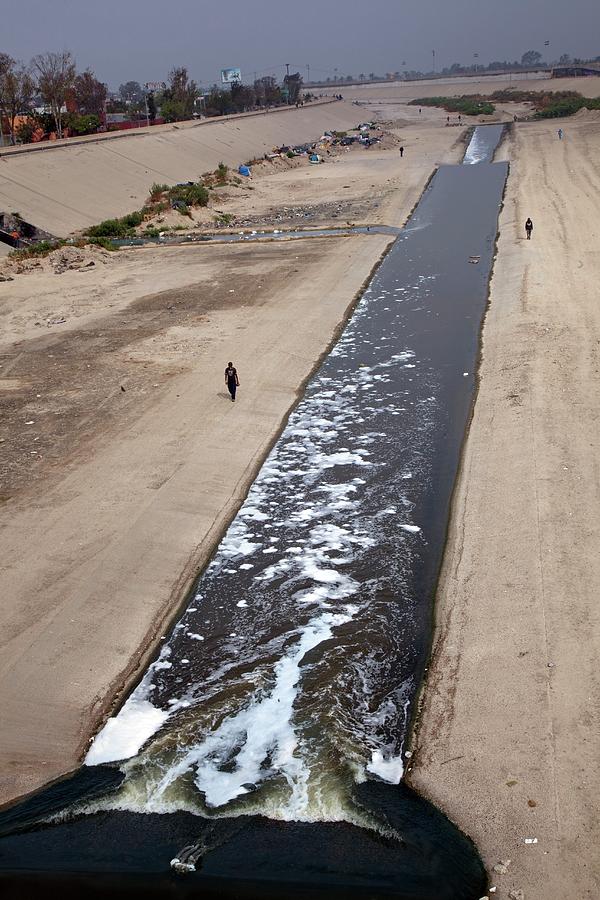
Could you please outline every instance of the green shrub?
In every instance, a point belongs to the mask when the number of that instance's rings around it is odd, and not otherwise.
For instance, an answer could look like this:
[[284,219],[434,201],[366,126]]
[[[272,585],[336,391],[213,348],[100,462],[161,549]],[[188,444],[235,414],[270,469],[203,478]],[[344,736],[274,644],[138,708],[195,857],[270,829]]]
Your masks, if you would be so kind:
[[296,156],[295,155],[291,150],[288,150],[286,154],[286,155],[288,158],[292,159]]
[[9,253],[9,257],[19,260],[34,258],[42,258],[46,256],[51,252],[65,245],[66,241],[60,240],[55,242],[47,241],[42,241],[23,249],[15,249]]
[[160,230],[156,227],[151,226],[146,228],[143,234],[144,237],[159,237]]
[[163,194],[169,190],[169,186],[167,184],[153,183],[150,189],[149,200],[153,203],[159,200]]
[[117,219],[109,219],[87,229],[84,234],[89,237],[101,238],[105,237],[112,238],[123,238],[135,236],[135,228],[144,222],[145,211],[135,211]]
[[203,184],[198,182],[188,185],[180,185],[170,188],[169,193],[169,197],[171,201],[179,201],[183,203],[187,206],[199,206],[203,207],[207,206],[209,199],[209,195],[207,190]]
[[98,237],[96,238],[92,238],[87,241],[88,244],[102,247],[104,249],[110,251],[114,251],[117,249],[109,238],[103,237]]
[[140,211],[135,211],[123,217],[120,221],[124,223],[125,227],[134,228],[142,224],[144,217],[143,213]]
[[464,95],[461,97],[446,97],[442,96],[421,98],[410,101],[409,105],[425,106],[442,108],[449,112],[459,113],[463,115],[473,116],[480,115],[490,115],[494,113],[495,107],[489,100],[478,95]]
[[228,173],[228,166],[222,162],[220,162],[215,173],[216,178],[218,183],[222,185],[226,184]]
[[570,116],[577,112],[582,108],[593,109],[600,109],[600,98],[587,98],[579,96],[562,98],[550,103],[546,106],[535,113],[535,118],[550,118]]
[[120,238],[131,236],[134,230],[132,227],[128,226],[120,219],[109,219],[87,229],[85,233],[87,236],[97,238],[109,237]]

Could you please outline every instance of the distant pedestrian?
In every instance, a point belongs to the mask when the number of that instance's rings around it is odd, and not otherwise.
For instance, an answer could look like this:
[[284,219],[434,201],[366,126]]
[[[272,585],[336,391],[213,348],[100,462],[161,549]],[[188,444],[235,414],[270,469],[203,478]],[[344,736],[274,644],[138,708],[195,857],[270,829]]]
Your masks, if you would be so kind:
[[404,150],[404,146],[400,146],[399,150],[401,158],[402,157],[403,157]]
[[559,140],[562,140],[563,135],[563,131],[560,127],[557,132],[557,133]]
[[225,370],[225,380],[232,402],[235,401],[237,385],[239,387],[239,381],[236,368],[234,367],[232,362],[229,361]]
[[527,239],[528,240],[532,239],[531,238],[531,234],[533,230],[533,224],[532,219],[528,217],[525,224],[525,228]]

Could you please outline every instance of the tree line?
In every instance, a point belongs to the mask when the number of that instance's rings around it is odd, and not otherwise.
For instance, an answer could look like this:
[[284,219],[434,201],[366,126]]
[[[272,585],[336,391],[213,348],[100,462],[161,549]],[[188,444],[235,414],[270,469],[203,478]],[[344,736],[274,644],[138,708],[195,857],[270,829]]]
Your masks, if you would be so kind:
[[[107,87],[97,79],[90,68],[78,74],[71,52],[64,51],[59,53],[49,52],[35,56],[28,65],[14,59],[7,54],[0,52],[0,138],[2,134],[3,121],[8,127],[8,135],[12,143],[31,141],[34,132],[41,129],[45,133],[54,131],[57,137],[62,137],[66,128],[75,133],[85,133],[96,130],[100,124],[108,94]],[[38,112],[40,105],[48,112]]]
[[117,97],[110,97],[106,84],[99,81],[90,69],[78,73],[74,58],[69,51],[38,54],[27,64],[14,59],[6,53],[0,53],[0,146],[4,141],[4,128],[11,143],[32,141],[36,135],[55,133],[57,138],[62,138],[68,128],[68,134],[87,134],[112,128],[106,118],[108,113],[122,113],[133,119],[145,119],[153,124],[159,116],[162,121],[171,122],[186,120],[196,115],[213,116],[301,102],[302,79],[299,73],[286,75],[281,85],[271,76],[258,79],[251,85],[235,83],[225,90],[214,84],[207,93],[203,93],[184,67],[172,68],[162,89],[155,91],[147,91],[135,80],[120,85]]

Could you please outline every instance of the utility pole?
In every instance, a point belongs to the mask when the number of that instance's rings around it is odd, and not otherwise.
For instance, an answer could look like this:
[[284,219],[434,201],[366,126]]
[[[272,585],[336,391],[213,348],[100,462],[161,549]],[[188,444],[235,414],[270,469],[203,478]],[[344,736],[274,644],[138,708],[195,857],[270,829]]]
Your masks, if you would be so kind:
[[433,72],[435,75],[435,50],[432,50],[433,66]]
[[289,77],[289,64],[286,63],[286,76]]
[[307,73],[307,84],[311,83],[310,82],[310,64],[308,64],[306,65]]

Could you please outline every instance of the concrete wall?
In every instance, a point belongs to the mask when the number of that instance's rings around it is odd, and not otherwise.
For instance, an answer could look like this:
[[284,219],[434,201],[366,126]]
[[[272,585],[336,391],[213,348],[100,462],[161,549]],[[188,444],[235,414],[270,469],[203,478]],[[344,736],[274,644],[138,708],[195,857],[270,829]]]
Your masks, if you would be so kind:
[[111,217],[123,215],[142,206],[153,182],[173,183],[197,179],[202,173],[214,169],[221,160],[232,167],[271,150],[276,145],[302,143],[319,137],[325,129],[342,130],[358,123],[361,111],[347,102],[331,102],[269,113],[163,126],[143,131],[120,133],[110,139],[82,141],[70,144],[44,145],[43,149],[8,151],[0,156],[0,211],[18,211],[28,221],[58,236],[63,236]]

